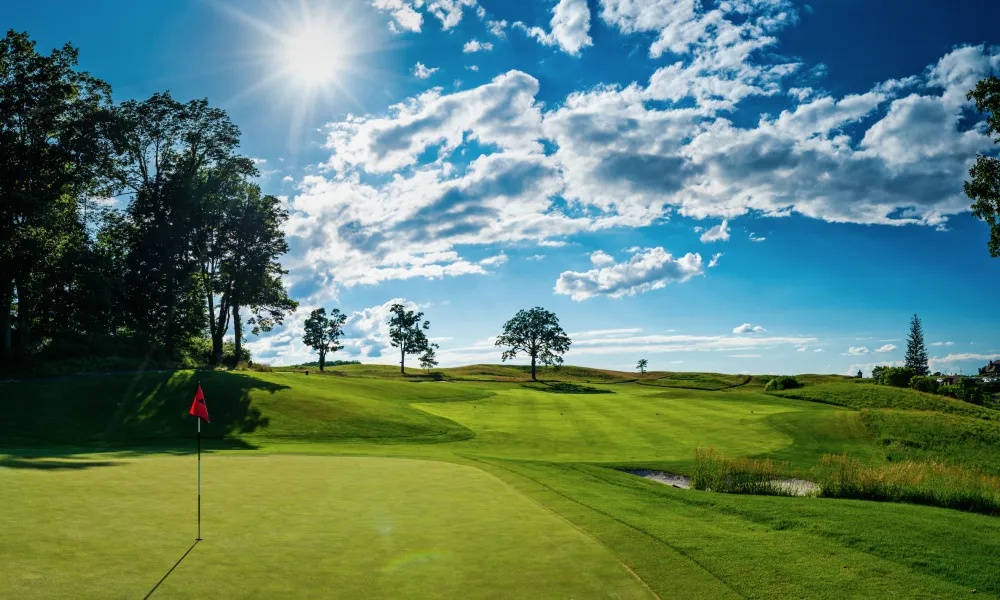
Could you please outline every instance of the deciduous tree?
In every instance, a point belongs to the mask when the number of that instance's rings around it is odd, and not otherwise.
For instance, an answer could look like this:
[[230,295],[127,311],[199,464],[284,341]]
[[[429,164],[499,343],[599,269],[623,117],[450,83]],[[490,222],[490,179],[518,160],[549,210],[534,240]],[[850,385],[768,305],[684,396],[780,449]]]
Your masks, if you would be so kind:
[[404,305],[397,303],[390,307],[391,316],[388,321],[391,345],[400,349],[401,357],[400,365],[401,373],[405,375],[405,355],[410,354],[417,354],[427,350],[429,342],[424,332],[429,328],[429,321],[425,320],[421,323],[424,316],[422,312],[407,310]]
[[316,350],[319,356],[319,365],[320,371],[324,371],[327,354],[340,350],[343,346],[338,344],[340,338],[343,334],[343,326],[348,318],[337,309],[332,309],[328,319],[325,308],[314,309],[305,322],[305,332],[302,340],[306,345]]
[[[973,202],[971,209],[974,216],[985,221],[990,226],[990,236],[988,242],[988,249],[992,257],[1000,257],[1000,159],[994,154],[979,154],[970,172],[970,180],[964,183],[964,191]],[[968,99],[973,100],[979,113],[987,113],[987,135],[996,137],[993,143],[1000,143],[1000,102],[1000,80],[995,76],[991,76],[978,82],[976,86],[968,95]]]
[[421,367],[428,371],[432,368],[438,365],[435,351],[439,348],[437,344],[428,344],[423,354],[420,356],[419,361]]
[[648,359],[639,359],[637,366],[637,371],[639,371],[641,375],[644,375],[648,366]]
[[532,379],[536,380],[536,363],[540,362],[546,365],[561,365],[563,361],[562,357],[569,349],[571,341],[561,327],[555,314],[539,307],[528,310],[521,309],[512,319],[505,323],[503,332],[496,341],[496,346],[508,348],[503,352],[502,360],[514,359],[520,353],[528,355],[531,360]]

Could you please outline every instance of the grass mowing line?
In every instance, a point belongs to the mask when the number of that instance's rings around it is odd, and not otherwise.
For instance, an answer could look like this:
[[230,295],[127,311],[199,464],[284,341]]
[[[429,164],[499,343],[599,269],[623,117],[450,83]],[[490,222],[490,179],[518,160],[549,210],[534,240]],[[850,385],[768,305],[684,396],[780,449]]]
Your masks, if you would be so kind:
[[[488,471],[477,466],[479,470],[489,475],[501,483],[507,488],[523,497],[551,515],[583,534],[613,555],[620,564],[658,600],[663,600],[649,584],[644,580],[626,563],[620,558],[614,550],[595,537],[588,531],[529,495],[522,492],[508,482]],[[539,482],[507,468],[485,460],[463,455],[457,456],[467,462],[490,465],[495,468],[503,469],[509,473],[526,478],[548,489],[572,502],[574,501]]]
[[[463,456],[467,458],[488,464],[497,468],[503,469],[523,478],[527,479],[572,503],[577,504],[602,515],[620,524],[662,544],[699,567],[699,568],[739,597],[746,599],[744,595],[710,570],[704,565],[684,551],[656,535],[639,527],[622,520],[607,512],[586,503],[570,497],[533,477],[496,464],[489,461]],[[562,463],[558,466],[571,469],[597,479],[592,475],[584,471],[580,471],[575,465]],[[593,537],[585,530],[581,528],[589,537]],[[648,588],[650,586],[639,577]]]

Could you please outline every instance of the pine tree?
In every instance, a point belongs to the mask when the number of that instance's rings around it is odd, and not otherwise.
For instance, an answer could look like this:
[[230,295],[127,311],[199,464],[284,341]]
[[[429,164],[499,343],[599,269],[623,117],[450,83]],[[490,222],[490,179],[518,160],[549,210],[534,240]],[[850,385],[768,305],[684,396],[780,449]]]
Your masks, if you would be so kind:
[[922,331],[921,323],[916,314],[912,317],[910,333],[907,340],[907,350],[905,358],[905,366],[912,369],[916,375],[925,376],[929,373],[927,354]]

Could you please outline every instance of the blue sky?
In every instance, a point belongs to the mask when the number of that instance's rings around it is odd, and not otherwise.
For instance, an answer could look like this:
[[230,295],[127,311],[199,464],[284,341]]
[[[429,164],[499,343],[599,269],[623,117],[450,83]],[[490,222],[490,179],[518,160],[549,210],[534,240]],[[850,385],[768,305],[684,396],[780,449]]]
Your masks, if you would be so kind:
[[567,363],[629,370],[644,356],[652,369],[736,372],[852,372],[902,360],[910,315],[921,315],[934,370],[971,372],[1000,353],[991,300],[1000,291],[983,224],[971,218],[960,186],[975,155],[993,147],[964,96],[978,79],[1000,70],[1000,48],[990,26],[1000,20],[1000,4],[972,1],[750,0],[543,0],[334,0],[146,3],[54,1],[44,4],[18,3],[4,9],[3,26],[30,32],[44,50],[69,41],[80,49],[82,66],[112,84],[118,101],[169,89],[179,99],[202,97],[227,110],[243,132],[243,151],[259,160],[262,188],[288,200],[288,288],[302,306],[279,330],[249,342],[257,359],[282,365],[311,359],[300,340],[304,316],[319,305],[351,314],[343,358],[394,363],[384,324],[388,304],[401,299],[425,311],[444,366],[500,360],[491,339],[520,307],[542,306],[557,313],[574,340]]

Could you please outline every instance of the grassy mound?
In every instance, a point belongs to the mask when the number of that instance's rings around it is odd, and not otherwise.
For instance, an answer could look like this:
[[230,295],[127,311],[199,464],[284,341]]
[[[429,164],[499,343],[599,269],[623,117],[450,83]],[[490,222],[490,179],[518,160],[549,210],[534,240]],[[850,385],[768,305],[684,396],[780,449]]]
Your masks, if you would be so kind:
[[856,382],[828,383],[803,387],[799,389],[774,392],[768,392],[782,397],[813,401],[842,406],[857,410],[868,408],[887,408],[941,412],[988,420],[1000,421],[1000,412],[954,399],[909,389]]
[[649,386],[686,389],[716,391],[744,385],[750,382],[751,377],[743,375],[732,375],[713,373],[670,373],[658,378],[640,381],[640,384]]

